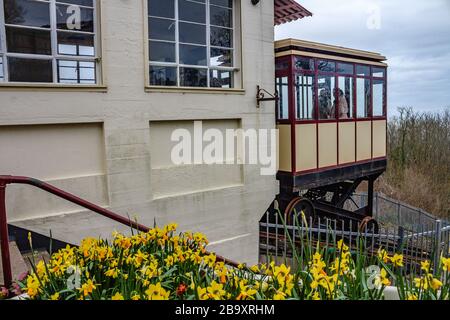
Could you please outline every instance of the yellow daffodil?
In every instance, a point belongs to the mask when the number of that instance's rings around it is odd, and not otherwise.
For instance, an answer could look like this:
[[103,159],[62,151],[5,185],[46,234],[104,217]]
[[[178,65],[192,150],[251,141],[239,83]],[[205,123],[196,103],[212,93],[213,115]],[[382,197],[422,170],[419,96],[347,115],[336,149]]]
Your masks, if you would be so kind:
[[246,285],[244,281],[241,281],[239,285],[240,293],[236,299],[237,300],[254,300],[254,297],[253,297],[257,292],[258,291],[254,289],[249,286]]
[[428,273],[430,270],[430,262],[428,261],[422,261],[421,264],[421,270],[422,270]]
[[338,241],[337,246],[338,250],[343,251],[345,252],[349,250],[349,248],[346,244],[345,246],[343,239],[342,239]]
[[60,294],[58,293],[56,293],[50,296],[50,300],[59,300],[60,298]]
[[390,258],[390,259],[394,266],[399,267],[403,267],[403,255],[397,254],[394,255],[394,256]]
[[320,295],[318,291],[316,291],[312,296],[312,300],[321,300]]
[[385,262],[383,263],[388,263],[389,261],[389,256],[386,250],[383,249],[379,249],[377,255],[379,260]]
[[281,291],[277,291],[273,297],[273,300],[284,300],[286,299],[286,295],[285,293]]
[[418,300],[418,298],[416,294],[408,294],[407,296],[407,300]]
[[111,300],[117,301],[120,300],[124,300],[124,298],[121,294],[117,292],[114,296],[112,296]]
[[283,263],[280,267],[275,267],[274,271],[274,275],[279,283],[282,284],[284,284],[288,275],[289,275],[290,271],[290,267],[286,267]]
[[434,279],[431,275],[429,282],[430,287],[434,290],[438,290],[442,287],[443,283],[439,280],[435,278]]
[[168,300],[169,296],[170,296],[170,292],[165,290],[161,285],[160,283],[155,284],[157,285],[151,284],[149,288],[149,289],[145,291],[145,292],[147,296],[148,300]]
[[207,292],[207,289],[205,288],[198,287],[197,290],[197,292],[199,300],[209,300],[210,297],[209,296]]
[[224,289],[223,291],[223,285],[216,282],[217,281],[212,281],[209,287],[207,287],[207,291],[211,299],[216,300],[220,300],[224,297],[226,293]]
[[169,256],[165,259],[166,267],[170,267],[174,265],[174,258],[173,256]]
[[114,279],[118,277],[118,272],[119,274],[118,268],[112,268],[114,269],[110,269],[105,272],[105,275],[108,277],[114,278]]
[[40,285],[39,281],[36,275],[31,275],[27,277],[26,291],[29,296],[33,299],[34,297],[38,295],[39,291]]
[[79,290],[84,296],[87,296],[92,293],[95,288],[96,290],[96,286],[90,278],[86,283],[83,284]]
[[391,282],[388,278],[387,273],[387,271],[383,268],[380,273],[375,279],[375,286],[379,288],[383,286],[390,286]]
[[442,266],[444,271],[450,272],[450,258],[446,258],[442,257],[441,260]]

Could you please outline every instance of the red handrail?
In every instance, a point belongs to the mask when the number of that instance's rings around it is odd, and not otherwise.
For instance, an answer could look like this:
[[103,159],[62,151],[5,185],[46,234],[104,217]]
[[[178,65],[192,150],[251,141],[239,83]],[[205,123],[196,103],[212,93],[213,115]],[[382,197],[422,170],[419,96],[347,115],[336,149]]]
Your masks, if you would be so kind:
[[[24,184],[33,186],[71,202],[94,212],[108,218],[142,232],[147,232],[151,229],[149,228],[121,215],[115,213],[76,196],[47,183],[34,178],[18,176],[12,176],[0,175],[0,241],[2,258],[3,272],[5,285],[8,289],[12,283],[12,274],[9,247],[9,242],[6,207],[6,188],[8,184]],[[217,256],[217,260],[233,267],[237,267],[238,263],[220,256]]]

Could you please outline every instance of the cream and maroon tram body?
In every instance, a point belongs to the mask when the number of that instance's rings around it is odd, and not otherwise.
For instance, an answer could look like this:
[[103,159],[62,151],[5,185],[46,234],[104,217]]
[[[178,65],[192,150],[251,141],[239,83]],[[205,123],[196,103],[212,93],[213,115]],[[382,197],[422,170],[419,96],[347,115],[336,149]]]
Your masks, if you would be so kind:
[[[380,54],[364,51],[297,40],[289,39],[276,42],[276,87],[278,94],[278,100],[276,114],[277,127],[279,131],[279,169],[277,177],[280,183],[280,193],[277,197],[279,210],[289,215],[302,211],[309,216],[338,218],[347,221],[353,221],[361,227],[361,222],[377,224],[371,219],[373,207],[373,191],[374,181],[385,171],[387,163],[386,155],[387,65],[383,62],[387,59]],[[345,209],[345,203],[362,182],[367,182],[368,202],[364,207],[351,211]]]

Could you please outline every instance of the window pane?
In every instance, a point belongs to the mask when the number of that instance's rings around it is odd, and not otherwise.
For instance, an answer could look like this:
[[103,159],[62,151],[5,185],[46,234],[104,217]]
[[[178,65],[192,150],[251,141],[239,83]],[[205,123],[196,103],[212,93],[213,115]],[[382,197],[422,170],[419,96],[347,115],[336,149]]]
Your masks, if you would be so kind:
[[78,81],[77,62],[75,61],[58,61],[58,82],[64,82],[77,83]]
[[92,7],[93,7],[93,0],[56,0],[59,2],[68,3],[72,4],[85,6]]
[[370,81],[369,79],[357,78],[357,88],[356,86],[357,92],[357,117],[360,118],[364,118],[369,117],[369,113],[370,91]]
[[233,46],[233,31],[230,29],[221,28],[217,27],[212,27],[210,28],[211,38],[211,45],[214,46],[232,48]]
[[210,6],[210,24],[213,25],[227,27],[231,28],[233,27],[232,18],[232,11],[233,10],[215,6]]
[[175,41],[175,32],[176,28],[175,21],[173,20],[154,18],[149,18],[148,29],[149,27],[149,38],[151,39],[160,40]]
[[342,74],[346,74],[353,75],[354,73],[354,68],[353,64],[349,64],[339,63],[337,65],[337,72]]
[[50,28],[50,14],[49,3],[26,0],[4,0],[4,4],[5,24],[14,24],[26,26],[41,27],[46,28]]
[[318,63],[318,69],[319,71],[330,72],[335,72],[336,70],[336,63],[331,61],[321,60],[319,60]]
[[314,97],[315,91],[315,77],[307,75],[296,75],[295,82],[296,80],[296,90],[295,94],[296,102],[296,119],[303,120],[313,119],[315,114],[314,109],[315,101]]
[[385,70],[387,69],[383,68],[372,67],[372,76],[375,77],[385,77]]
[[166,67],[154,66],[150,66],[150,85],[169,86],[176,86],[177,84],[177,68],[175,67]]
[[314,69],[314,59],[313,59],[302,57],[295,56],[294,61],[295,68],[302,70],[309,71],[313,71]]
[[91,56],[95,56],[94,35],[89,35],[80,33],[66,32],[58,32],[58,53],[62,55],[70,55]]
[[384,91],[385,93],[385,88],[384,81],[382,80],[374,80],[373,83],[373,116],[384,116],[384,112],[385,96]]
[[233,52],[232,50],[228,50],[212,48],[211,51],[210,62],[210,66],[214,66],[231,67],[233,59],[232,58]]
[[207,87],[207,71],[206,69],[184,68],[180,68],[180,82],[181,86],[190,87]]
[[91,84],[96,82],[95,79],[96,79],[95,70],[95,63],[93,62],[79,62],[80,83],[85,84]]
[[175,62],[175,44],[173,43],[158,42],[154,41],[149,41],[149,53],[150,61],[167,62]]
[[8,60],[9,80],[12,82],[52,82],[52,61],[48,60],[26,59],[9,57]]
[[8,52],[36,54],[51,55],[51,42],[50,31],[37,30],[20,28],[10,27],[6,27],[6,33]]
[[216,5],[222,6],[230,8],[232,8],[233,2],[233,0],[210,0],[210,3]]
[[148,15],[162,17],[171,18],[175,18],[175,11],[174,0],[148,0]]
[[205,25],[201,25],[189,23],[185,23],[181,22],[179,24],[179,41],[184,43],[188,43],[201,44],[206,45],[206,27]]
[[289,61],[285,59],[281,60],[282,59],[277,59],[276,62],[275,67],[276,71],[281,71],[288,70],[289,68]]
[[202,65],[206,66],[207,62],[207,48],[202,46],[184,45],[180,45],[180,62],[181,64],[192,65]]
[[335,90],[335,78],[332,76],[318,76],[318,91],[319,113],[319,119],[335,119],[336,115],[334,111],[335,99],[334,94],[332,94]]
[[82,62],[66,60],[58,60],[58,83],[68,83],[91,84],[96,84],[95,66],[95,62]]
[[195,22],[200,23],[206,23],[206,5],[201,3],[184,0],[179,0],[178,5],[179,9],[178,12],[179,16],[179,20]]
[[279,95],[278,108],[278,119],[283,120],[288,120],[289,118],[289,104],[288,83],[288,78],[286,77],[277,77],[276,82],[277,90]]
[[80,15],[81,21],[77,24],[74,18],[74,14],[77,13],[77,10],[67,5],[57,4],[56,7],[57,29],[78,31],[90,32],[94,32],[94,18],[93,9],[88,8],[78,7],[80,11]]
[[211,70],[210,73],[210,87],[225,88],[232,88],[233,86],[233,72],[228,71],[216,70]]
[[337,92],[339,103],[339,118],[342,119],[353,118],[353,77],[339,77],[338,80],[338,94]]
[[356,74],[359,76],[370,76],[370,67],[362,65],[357,65],[356,70]]

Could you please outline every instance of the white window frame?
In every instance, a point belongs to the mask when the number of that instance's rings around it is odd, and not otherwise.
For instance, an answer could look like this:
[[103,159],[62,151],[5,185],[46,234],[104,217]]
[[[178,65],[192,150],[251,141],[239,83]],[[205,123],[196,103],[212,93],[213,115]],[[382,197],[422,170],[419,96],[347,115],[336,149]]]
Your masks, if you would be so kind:
[[[74,5],[63,0],[33,0],[39,2],[48,3],[50,12],[50,28],[46,28],[8,24],[5,23],[4,6],[4,0],[0,0],[0,56],[3,56],[4,81],[0,79],[0,83],[5,83],[26,84],[30,83],[34,85],[43,84],[52,84],[74,86],[84,86],[101,85],[102,79],[101,74],[100,55],[101,51],[99,29],[100,31],[100,17],[99,12],[100,0],[93,0],[93,8],[88,6],[79,5],[75,5],[84,8],[93,9],[94,24],[93,25],[93,32],[88,32],[76,30],[71,30],[57,29],[56,22],[57,24],[56,7],[57,4],[66,5]],[[19,28],[39,30],[50,31],[51,45],[51,55],[20,53],[7,53],[6,30],[7,26]],[[8,62],[8,57],[52,61],[52,82],[17,82],[9,81]],[[70,33],[80,33],[94,35],[94,56],[63,55],[58,53],[58,46],[57,33],[58,31]],[[84,62],[94,62],[95,66],[95,83],[91,84],[58,82],[58,60]]]
[[[148,26],[149,20],[151,18],[172,20],[175,21],[175,41],[168,41],[155,39],[151,39],[149,30],[147,29],[146,37],[147,59],[146,57],[147,71],[147,86],[154,88],[164,87],[171,88],[187,88],[210,89],[235,89],[241,86],[241,81],[238,76],[240,59],[240,55],[239,51],[241,35],[239,34],[240,30],[238,23],[237,11],[239,10],[240,1],[233,0],[233,4],[232,8],[211,4],[210,0],[206,0],[205,3],[199,2],[197,3],[206,5],[206,20],[204,24],[190,21],[179,20],[179,8],[178,4],[179,0],[174,0],[175,14],[173,19],[149,15],[147,1],[145,1],[144,9],[145,7],[146,26]],[[179,23],[187,23],[201,25],[206,27],[206,45],[182,42],[179,41]],[[189,45],[205,47],[207,51],[206,59],[207,61],[207,66],[183,64],[180,63],[180,45]],[[175,44],[175,62],[166,62],[150,61],[150,55],[149,42],[151,41],[173,43]],[[176,86],[167,86],[150,84],[150,66],[168,67],[172,67],[176,68],[177,76],[177,82]],[[207,71],[207,87],[181,86],[180,68],[185,68],[202,69]],[[210,24],[210,5],[231,10],[232,20],[232,28]],[[232,48],[220,47],[211,45],[211,27],[215,27],[232,30]],[[232,53],[232,67],[218,66],[211,66],[211,49],[219,49],[230,50]],[[230,88],[212,87],[210,82],[211,78],[210,70],[227,71],[232,73],[232,82]],[[196,3],[195,0],[188,0]]]

